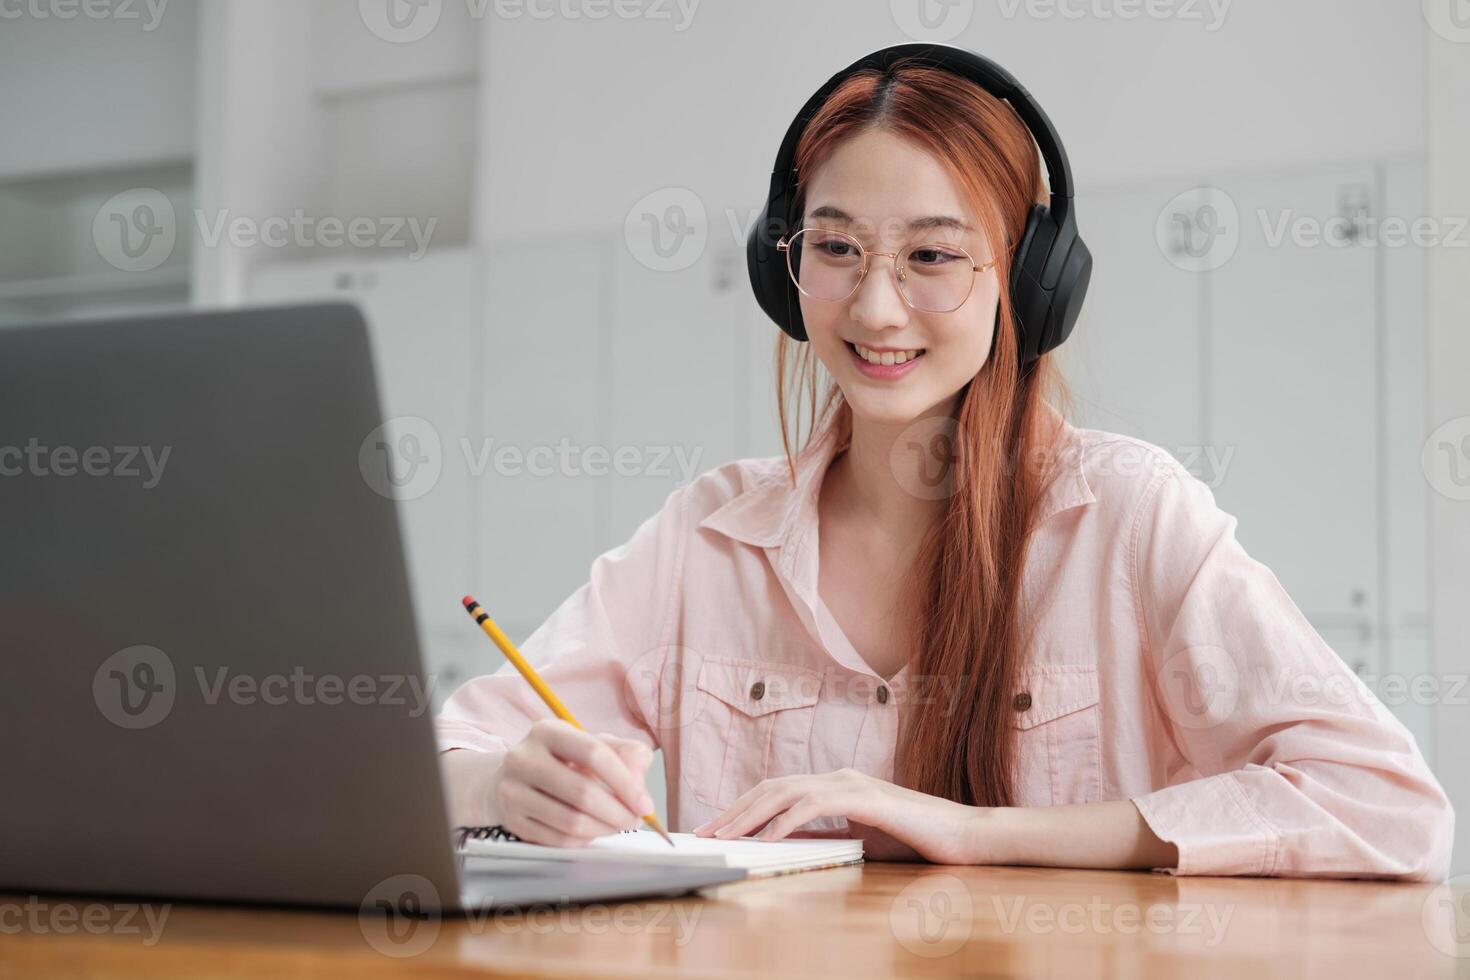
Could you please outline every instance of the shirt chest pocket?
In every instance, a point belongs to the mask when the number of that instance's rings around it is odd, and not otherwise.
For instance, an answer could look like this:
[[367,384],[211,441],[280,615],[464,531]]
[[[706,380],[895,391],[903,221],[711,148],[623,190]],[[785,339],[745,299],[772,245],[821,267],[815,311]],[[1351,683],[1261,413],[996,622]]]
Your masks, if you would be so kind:
[[1016,731],[1015,806],[1043,806],[1093,802],[1102,799],[1100,710],[1097,665],[1062,665],[1031,666],[1022,672],[1012,703]]
[[810,772],[810,737],[821,689],[820,673],[780,663],[739,660],[704,659],[695,680],[695,713],[686,735],[681,779],[695,799],[706,805],[722,809],[766,777]]

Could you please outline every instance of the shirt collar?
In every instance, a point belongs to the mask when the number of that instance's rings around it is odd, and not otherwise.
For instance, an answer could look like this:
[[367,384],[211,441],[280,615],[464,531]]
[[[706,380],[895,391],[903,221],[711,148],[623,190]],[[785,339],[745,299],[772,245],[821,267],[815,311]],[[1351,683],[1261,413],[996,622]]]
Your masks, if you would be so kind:
[[781,547],[786,543],[809,511],[814,517],[820,480],[838,450],[834,427],[829,425],[799,453],[794,461],[795,481],[783,457],[777,470],[722,505],[700,522],[699,526],[711,528],[737,540],[761,547]]
[[[833,458],[848,442],[838,444],[835,426],[829,425],[795,457],[795,485],[784,459],[776,471],[732,498],[703,519],[699,524],[751,545],[785,550],[799,530],[814,525],[821,479]],[[1059,445],[1038,507],[1037,524],[1068,509],[1096,502],[1096,498],[1086,478],[1083,465],[1083,442],[1079,431],[1048,406],[1059,426]]]

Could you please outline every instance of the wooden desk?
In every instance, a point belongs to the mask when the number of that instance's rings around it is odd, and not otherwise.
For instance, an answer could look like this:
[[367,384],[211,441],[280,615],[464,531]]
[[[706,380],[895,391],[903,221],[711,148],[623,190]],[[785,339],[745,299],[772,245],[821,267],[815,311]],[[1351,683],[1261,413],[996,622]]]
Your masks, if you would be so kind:
[[120,902],[0,896],[0,977],[270,977],[669,976],[854,977],[909,975],[1176,977],[1389,977],[1393,978],[1470,977],[1470,891],[1463,887],[1354,882],[1175,877],[1160,874],[1004,868],[963,868],[871,863],[864,865],[720,886],[707,897],[423,920],[397,944],[353,914],[174,905],[153,933],[141,914],[131,921],[137,932],[95,934],[78,927],[79,920],[101,925],[103,904],[121,929]]

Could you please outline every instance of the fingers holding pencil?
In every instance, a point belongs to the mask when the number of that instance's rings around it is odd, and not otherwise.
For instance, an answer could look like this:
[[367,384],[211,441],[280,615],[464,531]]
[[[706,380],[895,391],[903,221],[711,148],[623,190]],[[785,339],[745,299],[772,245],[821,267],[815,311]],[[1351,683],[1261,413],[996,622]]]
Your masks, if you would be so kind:
[[[539,741],[557,759],[564,763],[571,763],[582,778],[574,780],[559,779],[557,788],[574,795],[568,802],[580,803],[585,797],[601,805],[603,795],[615,799],[619,805],[631,811],[634,825],[641,819],[641,815],[653,811],[653,803],[645,787],[647,761],[637,768],[629,764],[629,757],[613,744],[628,741],[609,735],[593,735],[554,719],[547,719],[536,723]],[[590,786],[585,783],[584,778],[593,781]]]
[[[560,724],[543,721],[533,726],[530,748],[515,763],[523,770],[537,772],[543,784],[559,783],[564,796],[556,797],[589,818],[619,829],[607,820],[621,821],[621,815],[608,807],[612,799],[604,800],[607,791],[594,788],[598,779],[620,800],[620,805],[641,814],[641,819],[672,846],[673,842],[663,827],[644,786],[644,775],[653,756],[647,746],[611,735],[590,736],[562,702],[472,596],[464,596],[463,607],[553,712]],[[561,765],[584,774],[582,780],[569,782],[564,773],[533,755],[537,744],[559,759]],[[570,818],[542,800],[523,796],[521,803],[538,803],[541,816],[560,816],[563,824]],[[590,808],[602,810],[600,817],[587,812]],[[513,796],[518,790],[516,782],[509,784]],[[578,820],[578,826],[587,826],[587,820]]]
[[607,741],[615,736],[591,735],[554,718],[537,722],[527,736],[508,753],[496,789],[496,804],[507,828],[529,842],[569,846],[583,846],[589,839],[636,827],[652,806],[642,785],[644,769],[629,767]]

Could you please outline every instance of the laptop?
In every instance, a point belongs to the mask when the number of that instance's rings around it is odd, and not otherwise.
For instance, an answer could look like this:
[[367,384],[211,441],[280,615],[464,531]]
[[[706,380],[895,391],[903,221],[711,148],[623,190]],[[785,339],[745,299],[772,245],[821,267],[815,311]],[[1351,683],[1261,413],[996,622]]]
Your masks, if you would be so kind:
[[458,856],[448,820],[396,506],[359,459],[383,423],[367,331],[355,306],[324,304],[0,329],[0,743],[6,746],[4,802],[0,815],[0,890],[124,895],[353,908],[409,908],[426,912],[679,894],[744,877],[740,869],[475,859]]

